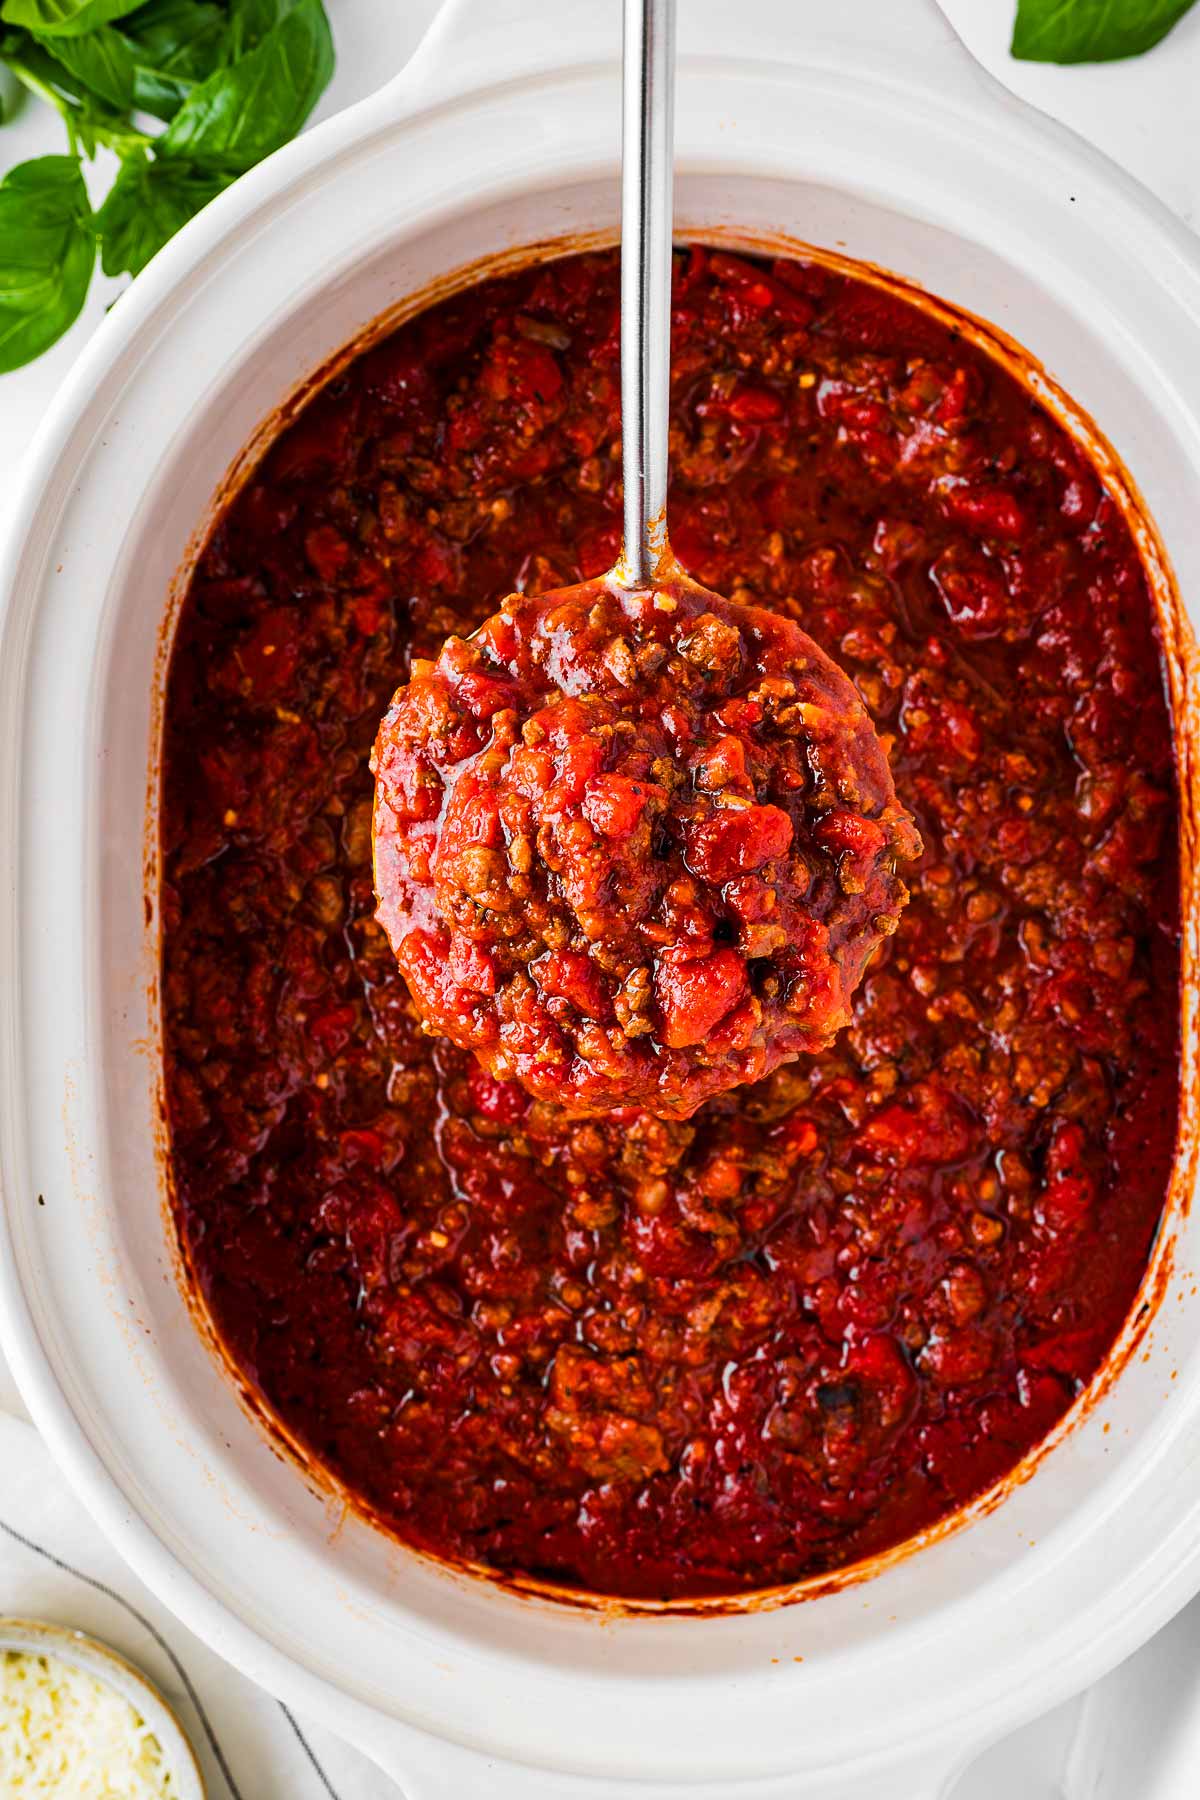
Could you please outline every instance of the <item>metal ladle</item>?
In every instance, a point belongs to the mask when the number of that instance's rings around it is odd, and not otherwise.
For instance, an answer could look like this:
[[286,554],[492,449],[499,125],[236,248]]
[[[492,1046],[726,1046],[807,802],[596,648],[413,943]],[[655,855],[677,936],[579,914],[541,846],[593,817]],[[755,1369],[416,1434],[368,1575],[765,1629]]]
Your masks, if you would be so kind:
[[673,564],[667,532],[668,428],[670,385],[676,0],[624,0],[621,276],[621,366],[624,545],[613,574],[622,587],[652,586]]

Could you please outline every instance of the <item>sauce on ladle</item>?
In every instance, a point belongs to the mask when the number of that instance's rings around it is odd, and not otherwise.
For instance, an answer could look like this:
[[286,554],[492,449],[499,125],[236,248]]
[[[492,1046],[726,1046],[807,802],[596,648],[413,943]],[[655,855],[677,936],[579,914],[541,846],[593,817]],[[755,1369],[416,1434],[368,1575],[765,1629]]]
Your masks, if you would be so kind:
[[671,555],[666,526],[670,328],[674,0],[626,0],[622,252],[622,424],[625,548],[610,575],[538,597],[514,594],[468,639],[453,638],[396,693],[375,742],[374,857],[379,916],[426,1027],[473,1051],[490,1071],[578,1114],[628,1107],[685,1118],[707,1099],[828,1044],[850,1017],[850,1000],[879,941],[894,931],[908,894],[896,866],[921,853],[915,825],[897,800],[886,756],[854,685],[796,624],[770,611],[731,602],[693,583]]

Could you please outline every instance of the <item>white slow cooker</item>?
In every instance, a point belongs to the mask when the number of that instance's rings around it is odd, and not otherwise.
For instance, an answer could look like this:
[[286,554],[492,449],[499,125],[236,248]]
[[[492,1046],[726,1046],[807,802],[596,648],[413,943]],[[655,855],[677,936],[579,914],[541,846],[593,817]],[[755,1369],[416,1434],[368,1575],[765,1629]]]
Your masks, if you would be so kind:
[[[245,446],[286,397],[373,320],[493,259],[615,235],[618,212],[617,0],[451,0],[414,62],[392,85],[261,165],[180,234],[114,308],[41,431],[0,568],[0,840],[7,846],[0,910],[0,1336],[30,1409],[70,1480],[143,1580],[217,1651],[378,1758],[413,1800],[600,1800],[631,1795],[931,1800],[969,1753],[1114,1665],[1200,1588],[1200,1328],[1190,1154],[1183,1154],[1133,1353],[1004,1497],[871,1577],[796,1604],[707,1616],[568,1607],[444,1570],[373,1531],[270,1444],[194,1324],[177,1280],[160,1162],[155,837],[157,718],[176,575]],[[1129,467],[1169,549],[1183,599],[1200,605],[1200,257],[1195,240],[1117,168],[992,85],[963,52],[930,0],[683,0],[678,117],[677,230],[764,243],[788,236],[881,264],[993,322],[1032,351],[1097,422]],[[1190,757],[1197,692],[1185,632],[1170,624],[1177,713]],[[1189,1092],[1195,1059],[1194,991],[1185,1018]],[[1199,920],[1188,876],[1189,957]]]

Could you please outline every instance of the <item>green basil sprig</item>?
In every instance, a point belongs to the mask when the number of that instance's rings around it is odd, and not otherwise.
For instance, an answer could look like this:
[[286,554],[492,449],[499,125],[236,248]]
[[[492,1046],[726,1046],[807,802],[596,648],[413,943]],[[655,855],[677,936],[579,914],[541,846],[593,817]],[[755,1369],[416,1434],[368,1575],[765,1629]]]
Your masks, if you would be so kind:
[[0,16],[7,23],[50,34],[69,36],[82,35],[135,10],[138,0],[4,0]]
[[[238,175],[297,134],[333,72],[333,53],[328,26],[320,0],[298,0],[235,61],[195,87],[171,120],[157,147],[161,156],[185,160],[215,173]],[[235,25],[242,8],[233,6]]]
[[1196,0],[1019,0],[1011,47],[1013,56],[1023,60],[1062,63],[1109,61],[1142,54],[1159,43],[1192,6]]
[[13,368],[43,353],[73,322],[82,308],[92,275],[96,252],[88,200],[77,158],[67,156],[47,156],[17,165],[0,183],[0,368]]
[[[82,308],[98,252],[105,274],[138,273],[178,229],[235,178],[297,135],[334,72],[334,49],[322,0],[74,0],[0,0],[0,63],[29,91],[58,111],[66,128],[70,154],[18,164],[0,183],[0,373],[41,355],[68,328]],[[93,211],[83,180],[82,162],[102,146],[117,153],[121,164],[106,199]]]

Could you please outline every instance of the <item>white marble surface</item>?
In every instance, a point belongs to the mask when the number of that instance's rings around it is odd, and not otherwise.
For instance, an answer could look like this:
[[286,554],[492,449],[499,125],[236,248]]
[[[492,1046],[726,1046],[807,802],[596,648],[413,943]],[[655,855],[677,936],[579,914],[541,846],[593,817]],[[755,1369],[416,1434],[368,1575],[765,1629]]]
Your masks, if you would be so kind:
[[[327,0],[338,51],[337,71],[315,117],[326,117],[368,94],[404,63],[438,9],[439,0]],[[19,471],[24,451],[44,411],[95,326],[128,280],[96,276],[83,314],[63,340],[38,361],[0,379],[0,531],[4,526],[5,496]],[[0,173],[26,158],[61,152],[65,146],[61,126],[48,107],[28,102],[0,132]],[[24,1412],[13,1380],[0,1358],[0,1410]],[[103,158],[93,176],[100,190],[109,178]]]
[[[338,57],[335,75],[314,117],[323,119],[366,96],[403,65],[437,11],[441,0],[326,0],[334,31]],[[50,352],[25,368],[0,377],[0,533],[4,529],[6,496],[19,472],[23,454],[45,410],[90,335],[129,278],[106,278],[97,273],[80,319]],[[0,175],[20,160],[64,151],[64,132],[51,109],[31,102],[23,105],[11,122],[0,128]],[[0,1411],[25,1412],[11,1376],[0,1357]],[[103,153],[91,175],[96,194],[106,187],[116,160]]]
[[28,1416],[15,1383],[2,1358],[0,1358],[0,1412],[10,1412],[22,1417]]
[[[944,11],[979,60],[1013,91],[1081,133],[1142,180],[1181,217],[1200,226],[1200,126],[1195,108],[1200,86],[1200,6],[1150,55],[1124,63],[1067,68],[1015,63],[1006,55],[1013,0],[938,0]],[[337,71],[316,116],[325,117],[371,92],[405,61],[438,8],[439,0],[327,0],[339,51]],[[24,450],[46,407],[89,335],[126,282],[97,276],[82,316],[63,340],[37,362],[0,379],[0,530],[3,526],[5,495],[19,470]],[[63,149],[60,125],[46,107],[30,104],[0,132],[0,171],[23,159]],[[0,1362],[0,1407],[14,1410],[19,1404],[11,1379]]]
[[[954,1800],[1105,1800],[1192,1800],[1200,1791],[1200,1696],[1188,1671],[1200,1669],[1200,1607],[1197,1602],[1129,1664],[1091,1691],[986,1753],[955,1787]],[[1017,94],[1074,128],[1142,180],[1173,210],[1200,229],[1200,128],[1195,107],[1200,85],[1200,7],[1152,54],[1129,63],[1068,69],[1014,64],[1006,54],[1014,0],[938,0],[948,17],[983,64]],[[327,0],[338,44],[338,71],[317,115],[325,116],[365,95],[402,64],[437,9],[438,0]],[[97,279],[82,318],[53,351],[25,370],[0,379],[0,530],[3,526],[4,499],[36,423],[88,336],[124,283]],[[0,171],[25,157],[53,153],[62,147],[59,127],[43,108],[31,106],[0,134]],[[0,1410],[24,1411],[11,1377],[0,1361]]]
[[[1194,105],[1200,89],[1200,6],[1150,55],[1125,63],[1063,69],[1012,62],[1006,53],[1014,0],[938,0],[961,36],[986,67],[1012,90],[1079,131],[1141,179],[1185,219],[1200,221],[1200,134]],[[438,8],[438,0],[327,0],[338,48],[338,69],[316,115],[323,118],[371,92],[404,62]],[[48,403],[89,335],[128,279],[96,277],[83,313],[66,337],[34,364],[0,379],[0,528],[4,511],[3,491],[19,468],[23,451]],[[0,172],[23,158],[62,151],[64,137],[57,119],[42,105],[27,104],[13,123],[0,130]],[[102,189],[109,179],[102,160],[94,175]],[[877,0],[881,7],[901,0]]]
[[1142,181],[1181,217],[1200,228],[1200,133],[1195,99],[1200,91],[1200,5],[1157,48],[1143,57],[1115,63],[1066,67],[1014,62],[1006,52],[1016,0],[937,0],[967,46],[993,75],[1025,100],[1073,128]]
[[[325,0],[337,47],[336,73],[314,116],[318,121],[368,95],[404,64],[439,7],[439,0]],[[4,518],[3,489],[20,467],[22,454],[47,405],[104,313],[128,282],[128,277],[108,278],[96,273],[81,317],[63,339],[37,361],[0,379],[0,529]],[[50,108],[31,102],[24,104],[12,122],[0,129],[0,174],[25,158],[63,152],[66,134]],[[91,174],[96,194],[106,189],[116,160],[103,152]]]

